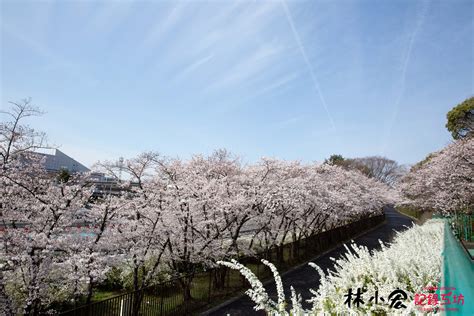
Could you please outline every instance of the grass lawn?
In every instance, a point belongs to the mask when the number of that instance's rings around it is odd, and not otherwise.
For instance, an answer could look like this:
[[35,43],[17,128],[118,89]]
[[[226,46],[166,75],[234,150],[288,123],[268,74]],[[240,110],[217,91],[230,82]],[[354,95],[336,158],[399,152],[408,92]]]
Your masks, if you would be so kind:
[[116,290],[115,291],[109,290],[103,290],[97,289],[99,290],[95,290],[93,294],[92,301],[95,302],[105,300],[112,297],[117,296],[123,293],[123,292]]
[[397,209],[396,210],[401,213],[413,218],[417,220],[420,220],[423,213],[423,212],[413,208],[404,206],[399,206],[395,208]]

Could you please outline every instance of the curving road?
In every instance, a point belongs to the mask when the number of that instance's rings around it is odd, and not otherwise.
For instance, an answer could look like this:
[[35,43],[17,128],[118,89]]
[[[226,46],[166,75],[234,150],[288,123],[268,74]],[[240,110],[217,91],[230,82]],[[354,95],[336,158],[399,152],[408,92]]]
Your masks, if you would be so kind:
[[[380,248],[379,240],[385,242],[389,242],[395,233],[395,231],[405,230],[407,226],[411,226],[413,222],[412,219],[399,213],[391,206],[388,206],[384,209],[386,217],[386,221],[376,228],[354,239],[356,243],[366,246],[370,250]],[[292,285],[298,293],[302,295],[304,301],[310,297],[309,289],[316,289],[319,285],[319,277],[316,271],[306,264],[282,274],[282,278],[287,299],[290,293],[289,286]],[[236,299],[232,299],[202,314],[203,315],[217,316],[226,315],[265,315],[265,313],[253,311],[254,303],[245,295]],[[331,257],[338,257],[346,251],[342,245],[310,261],[314,262],[324,270],[333,268]],[[275,282],[267,282],[265,287],[271,296],[276,296]],[[311,306],[305,305],[309,308]]]

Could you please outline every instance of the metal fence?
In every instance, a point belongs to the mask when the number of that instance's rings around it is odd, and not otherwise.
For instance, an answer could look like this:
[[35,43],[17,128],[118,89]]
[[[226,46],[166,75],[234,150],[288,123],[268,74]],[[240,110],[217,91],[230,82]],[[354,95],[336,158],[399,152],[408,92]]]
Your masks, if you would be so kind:
[[[190,315],[195,314],[216,303],[247,289],[249,285],[239,272],[224,267],[220,267],[190,276],[185,276],[136,291],[124,294],[74,309],[60,314],[71,316],[119,316]],[[291,267],[309,260],[329,249],[354,237],[361,232],[376,226],[384,221],[386,215],[379,215],[370,217],[311,236],[300,241],[286,244],[281,247],[275,247],[257,257],[247,257],[239,258],[240,262],[244,264],[256,274],[259,279],[267,279],[272,277],[271,271],[260,262],[260,258],[264,258],[274,263],[281,272]],[[191,281],[187,296],[182,285],[183,277]]]
[[61,314],[62,315],[72,315],[83,316],[87,315],[102,316],[114,316],[137,315],[149,316],[154,315],[185,315],[205,305],[209,304],[210,295],[205,295],[210,292],[200,292],[195,283],[191,292],[194,300],[184,303],[182,292],[178,278],[155,286],[117,296],[87,305],[78,308]]
[[451,223],[452,223],[455,235],[460,239],[464,241],[470,242],[474,242],[474,232],[473,234],[474,226],[474,215],[470,214],[458,213],[460,214],[456,214],[450,218]]

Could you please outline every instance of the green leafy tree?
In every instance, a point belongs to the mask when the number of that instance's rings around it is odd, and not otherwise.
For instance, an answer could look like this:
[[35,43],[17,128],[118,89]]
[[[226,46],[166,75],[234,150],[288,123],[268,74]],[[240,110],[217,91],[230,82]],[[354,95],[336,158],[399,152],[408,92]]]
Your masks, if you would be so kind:
[[458,139],[472,137],[474,134],[474,97],[471,97],[456,106],[451,110],[447,114],[447,122],[446,127],[451,133],[454,139]]
[[66,169],[64,169],[64,168],[60,170],[57,176],[57,180],[62,183],[64,183],[68,182],[71,176],[70,172]]
[[333,154],[327,159],[325,161],[326,164],[335,165],[342,165],[344,163],[345,159],[342,155],[337,154]]

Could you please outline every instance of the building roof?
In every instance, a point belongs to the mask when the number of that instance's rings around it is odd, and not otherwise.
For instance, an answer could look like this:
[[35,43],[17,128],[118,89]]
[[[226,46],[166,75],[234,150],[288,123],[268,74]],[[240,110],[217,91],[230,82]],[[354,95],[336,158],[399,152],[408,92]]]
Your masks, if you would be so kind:
[[91,170],[79,162],[57,149],[51,150],[53,152],[47,153],[40,152],[36,154],[38,154],[45,157],[44,166],[46,170],[51,171],[59,171],[64,169],[72,173],[81,172],[88,172]]

